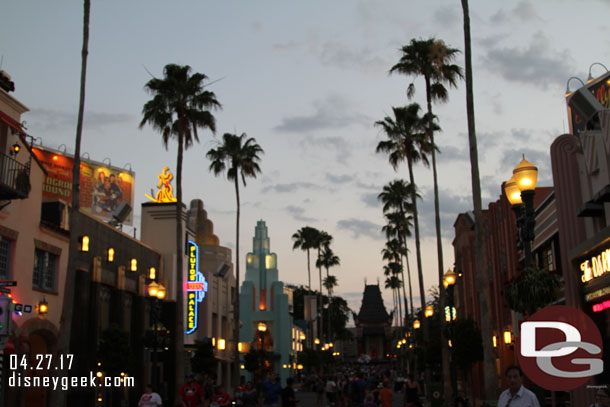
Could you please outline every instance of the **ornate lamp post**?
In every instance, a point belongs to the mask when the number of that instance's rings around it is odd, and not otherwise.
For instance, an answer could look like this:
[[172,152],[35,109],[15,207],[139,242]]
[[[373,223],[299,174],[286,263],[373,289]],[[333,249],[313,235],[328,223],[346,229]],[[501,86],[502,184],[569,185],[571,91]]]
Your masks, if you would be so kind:
[[264,337],[265,333],[267,330],[267,325],[263,322],[259,322],[257,326],[257,329],[259,333],[260,349],[261,353],[260,360],[260,367],[261,383],[264,379],[264,362],[263,358],[264,344]]
[[152,358],[152,383],[155,389],[158,390],[157,363],[158,328],[158,322],[160,318],[160,306],[161,302],[165,297],[166,291],[164,285],[156,283],[153,279],[147,286],[148,295],[152,298],[151,317],[151,323],[153,327],[154,336],[153,337],[154,342]]
[[[453,309],[454,307],[454,288],[457,279],[457,275],[453,270],[448,270],[443,277],[443,284],[446,289],[448,297],[449,317],[449,339],[451,343],[454,338]],[[451,361],[450,365],[452,381],[452,386],[454,398],[457,397],[457,382],[455,360],[453,349],[453,345],[450,348]]]
[[531,243],[534,238],[534,229],[535,223],[533,202],[537,180],[538,172],[537,168],[532,164],[523,158],[521,162],[513,169],[513,176],[505,185],[504,189],[508,199],[517,218],[518,240],[520,247],[524,252],[525,257],[524,268],[530,267],[531,262]]

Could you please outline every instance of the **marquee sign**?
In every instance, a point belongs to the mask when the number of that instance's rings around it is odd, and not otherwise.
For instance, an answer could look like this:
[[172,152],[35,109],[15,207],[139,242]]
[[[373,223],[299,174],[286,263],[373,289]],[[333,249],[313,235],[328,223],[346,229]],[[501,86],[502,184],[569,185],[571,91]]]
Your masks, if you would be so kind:
[[205,298],[205,294],[208,290],[208,284],[203,274],[199,271],[198,264],[198,253],[199,249],[197,244],[195,242],[188,240],[188,272],[186,286],[187,299],[186,314],[186,334],[189,335],[196,331],[198,327],[198,304]]
[[580,263],[581,277],[581,281],[585,283],[603,275],[610,272],[610,249],[606,249],[591,258],[585,260]]

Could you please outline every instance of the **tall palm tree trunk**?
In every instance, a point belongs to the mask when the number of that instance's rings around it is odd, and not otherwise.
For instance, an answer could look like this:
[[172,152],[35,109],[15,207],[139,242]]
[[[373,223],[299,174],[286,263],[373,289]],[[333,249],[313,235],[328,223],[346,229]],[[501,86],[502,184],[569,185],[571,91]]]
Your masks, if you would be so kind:
[[176,183],[177,188],[176,217],[176,314],[174,338],[175,380],[175,400],[176,404],[180,402],[179,397],[179,391],[184,381],[185,371],[184,362],[184,317],[183,312],[184,308],[183,301],[183,257],[184,249],[183,245],[182,208],[182,170],[184,139],[184,119],[179,113],[179,128]]
[[489,285],[489,277],[487,273],[486,265],[482,219],[482,212],[481,189],[478,162],[478,155],[475,124],[473,87],[471,43],[468,0],[461,0],[464,20],[465,66],[466,93],[467,115],[470,153],[472,186],[474,213],[475,243],[475,252],[477,276],[477,284],[479,292],[479,297],[484,359],[485,398],[492,401],[497,395],[497,377],[495,367],[495,359],[492,346],[492,333],[488,315],[491,299]]
[[[422,313],[425,309],[426,305],[422,266],[420,240],[420,236],[417,203],[417,196],[416,189],[413,188],[411,192],[411,197],[413,208],[413,212],[416,246],[416,254],[418,274],[421,305]],[[426,318],[422,318],[424,343],[429,343],[429,325]],[[408,169],[411,183],[415,187],[413,169],[413,164],[411,159],[407,158]],[[425,367],[426,383],[431,383],[431,377],[430,370],[427,363],[425,363]]]
[[[64,286],[64,296],[60,324],[60,329],[56,351],[58,355],[70,353],[70,341],[72,326],[75,288],[76,269],[75,267],[78,243],[78,234],[76,233],[80,203],[80,156],[85,100],[86,79],[89,35],[90,9],[90,0],[84,0],[83,27],[83,42],[81,54],[81,69],[79,103],[79,109],[78,113],[72,174],[72,199],[69,220],[70,237],[67,268]],[[54,392],[57,397],[55,405],[65,405],[66,392]]]
[[[396,289],[397,294],[398,310],[398,326],[401,326],[402,320],[402,307],[401,302],[402,300],[400,292],[400,286],[397,286]],[[400,280],[397,275],[396,277],[399,282]]]
[[[445,288],[443,282],[444,272],[442,242],[440,220],[440,213],[438,191],[438,184],[436,162],[436,151],[434,140],[434,133],[432,129],[432,107],[431,98],[430,79],[427,75],[425,79],[426,84],[427,108],[430,120],[428,124],[428,136],[432,145],[432,149],[431,153],[432,159],[434,197],[435,213],[435,223],[437,242],[438,276],[439,278],[439,299],[441,311],[437,317],[440,321],[440,325],[442,328],[444,321],[445,299]],[[449,363],[449,350],[445,330],[441,329],[441,354],[443,378],[443,389],[446,396],[445,401],[449,406],[455,397],[452,393],[451,382],[451,375]]]
[[[327,333],[330,341],[332,341],[331,332],[331,304],[332,292],[330,284],[327,288],[328,299],[329,305],[328,304],[327,323]],[[327,284],[329,281],[329,268],[330,267],[326,266]]]
[[235,181],[236,203],[237,203],[236,212],[236,241],[235,264],[235,271],[236,283],[234,305],[234,333],[233,331],[235,362],[233,368],[233,374],[234,378],[233,385],[235,386],[239,384],[240,380],[239,342],[240,320],[240,300],[239,296],[240,280],[239,242],[240,216],[240,201],[238,176],[236,176]]
[[310,262],[310,250],[308,247],[307,252],[307,261],[308,279],[308,287],[311,292],[311,281]]
[[[321,267],[318,267],[319,275],[319,295],[318,314],[320,315],[320,319],[318,321],[319,333],[319,337],[322,338],[326,338],[326,337],[322,335],[324,329],[323,325],[323,307],[322,282],[322,278]],[[318,247],[318,257],[316,258],[320,259],[321,251],[320,247]]]
[[[403,246],[405,250],[405,255],[404,255],[407,271],[409,290],[410,314],[411,316],[414,312],[413,305],[412,282],[411,280],[410,265],[408,254],[407,242],[406,237],[403,237]],[[406,311],[405,314],[405,321],[409,313]],[[403,271],[403,285],[404,283],[404,269]],[[407,305],[405,301],[405,311],[407,309]],[[403,257],[401,254],[401,258]],[[404,284],[403,287],[404,290]]]

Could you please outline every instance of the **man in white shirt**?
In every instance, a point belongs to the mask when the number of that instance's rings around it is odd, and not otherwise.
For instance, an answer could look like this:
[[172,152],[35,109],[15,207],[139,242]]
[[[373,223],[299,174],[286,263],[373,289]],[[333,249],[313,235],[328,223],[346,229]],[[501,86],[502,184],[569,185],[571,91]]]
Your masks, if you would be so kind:
[[506,370],[505,375],[507,379],[509,387],[503,392],[501,394],[498,401],[497,407],[540,407],[539,402],[534,393],[522,386],[523,373],[519,366],[515,365],[511,365]]
[[152,387],[149,383],[145,388],[145,392],[142,396],[138,404],[139,407],[162,407],[162,401],[159,395],[152,391]]

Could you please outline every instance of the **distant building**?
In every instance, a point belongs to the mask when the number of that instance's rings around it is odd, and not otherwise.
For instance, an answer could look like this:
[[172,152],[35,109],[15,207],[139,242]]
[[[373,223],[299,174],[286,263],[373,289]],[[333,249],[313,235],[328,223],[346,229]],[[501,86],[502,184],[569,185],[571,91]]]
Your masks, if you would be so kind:
[[391,330],[392,313],[388,313],[383,302],[379,285],[365,285],[361,307],[358,314],[354,316],[357,333],[357,343],[358,355],[366,355],[373,359],[383,359],[390,350]]
[[[289,293],[285,288],[283,282],[279,281],[277,265],[277,255],[270,252],[270,241],[267,227],[264,221],[260,219],[257,223],[253,240],[253,251],[246,255],[246,272],[240,295],[240,318],[242,322],[242,327],[240,331],[240,340],[244,345],[244,349],[264,349],[272,354],[272,358],[265,370],[278,373],[283,383],[291,374],[295,367],[294,353],[302,348],[301,330],[293,326],[293,320],[289,310],[291,306]],[[259,324],[264,324],[264,331],[258,329]]]

